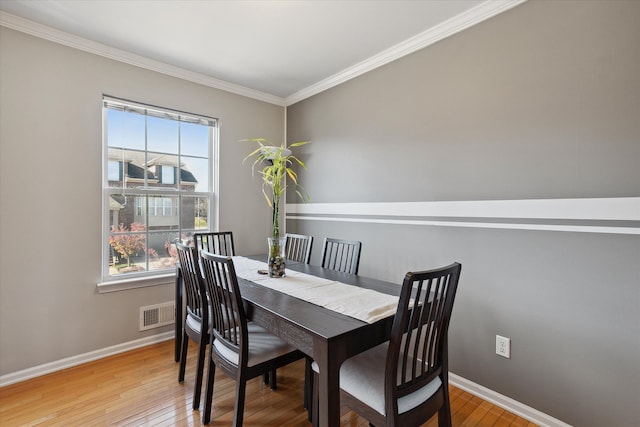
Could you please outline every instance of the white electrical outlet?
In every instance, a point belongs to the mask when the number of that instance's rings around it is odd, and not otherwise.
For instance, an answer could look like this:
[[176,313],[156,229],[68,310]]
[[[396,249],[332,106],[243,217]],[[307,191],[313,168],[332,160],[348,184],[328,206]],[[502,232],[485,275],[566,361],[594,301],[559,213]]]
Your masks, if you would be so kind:
[[510,358],[510,339],[499,335],[496,335],[496,354],[506,358]]

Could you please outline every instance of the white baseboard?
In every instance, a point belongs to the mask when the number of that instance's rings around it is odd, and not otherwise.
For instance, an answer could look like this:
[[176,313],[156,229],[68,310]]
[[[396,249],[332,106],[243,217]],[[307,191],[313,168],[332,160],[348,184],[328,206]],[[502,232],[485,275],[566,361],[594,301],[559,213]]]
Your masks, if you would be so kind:
[[552,417],[544,413],[485,387],[468,380],[453,373],[449,372],[449,383],[482,399],[506,410],[514,414],[542,427],[571,427],[570,425]]
[[[174,338],[174,331],[167,332],[124,343],[37,366],[20,371],[0,376],[0,387],[23,381],[57,371],[106,357]],[[450,372],[449,377],[450,384],[468,392],[482,399],[507,410],[512,413],[528,420],[542,427],[571,427],[570,425],[503,395]]]
[[36,377],[92,361],[156,343],[173,339],[175,335],[173,331],[158,334],[132,341],[112,346],[48,363],[12,373],[0,376],[0,387],[19,382]]

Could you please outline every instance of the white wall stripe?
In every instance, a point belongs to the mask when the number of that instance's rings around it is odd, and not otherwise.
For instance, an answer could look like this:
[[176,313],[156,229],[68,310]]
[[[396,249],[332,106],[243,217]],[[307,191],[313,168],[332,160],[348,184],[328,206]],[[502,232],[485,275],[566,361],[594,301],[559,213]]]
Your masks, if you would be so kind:
[[576,232],[599,233],[640,235],[640,228],[630,227],[581,226],[561,225],[535,224],[495,223],[447,221],[411,220],[399,220],[367,218],[324,217],[301,216],[286,215],[286,219],[297,220],[324,221],[338,222],[369,223],[406,225],[440,226],[476,228],[508,229],[521,230],[554,231]]
[[348,203],[319,203],[287,204],[287,214],[302,214],[367,215],[413,217],[419,216],[438,217],[548,219],[601,220],[617,220],[640,221],[640,197],[624,197],[622,198],[596,198],[550,199],[499,200],[457,201]]
[[[345,203],[332,203],[286,204],[286,218],[292,220],[324,221],[437,226],[552,231],[623,234],[640,235],[640,227],[625,227],[616,225],[558,224],[526,223],[526,220],[603,221],[640,221],[640,197],[621,198],[559,199],[464,201]],[[483,222],[478,219],[511,219],[519,222]],[[471,221],[448,220],[442,218],[462,218],[475,219]]]

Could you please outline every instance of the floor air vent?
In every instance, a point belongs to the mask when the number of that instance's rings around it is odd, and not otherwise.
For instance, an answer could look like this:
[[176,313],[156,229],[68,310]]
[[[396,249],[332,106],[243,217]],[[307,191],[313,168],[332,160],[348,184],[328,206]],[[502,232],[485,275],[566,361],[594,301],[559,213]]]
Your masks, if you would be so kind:
[[140,331],[159,327],[175,323],[175,306],[174,302],[165,303],[141,307],[140,308]]

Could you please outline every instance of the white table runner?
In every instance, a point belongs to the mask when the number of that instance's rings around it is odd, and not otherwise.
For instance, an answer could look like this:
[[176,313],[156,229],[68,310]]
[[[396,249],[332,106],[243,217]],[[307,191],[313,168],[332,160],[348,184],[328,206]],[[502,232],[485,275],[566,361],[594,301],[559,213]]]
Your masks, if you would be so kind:
[[267,263],[234,255],[233,260],[237,276],[292,296],[368,323],[373,323],[396,313],[399,297],[310,275],[292,270],[286,268],[286,276],[282,278],[271,278],[266,275],[259,274],[257,270],[268,270]]

